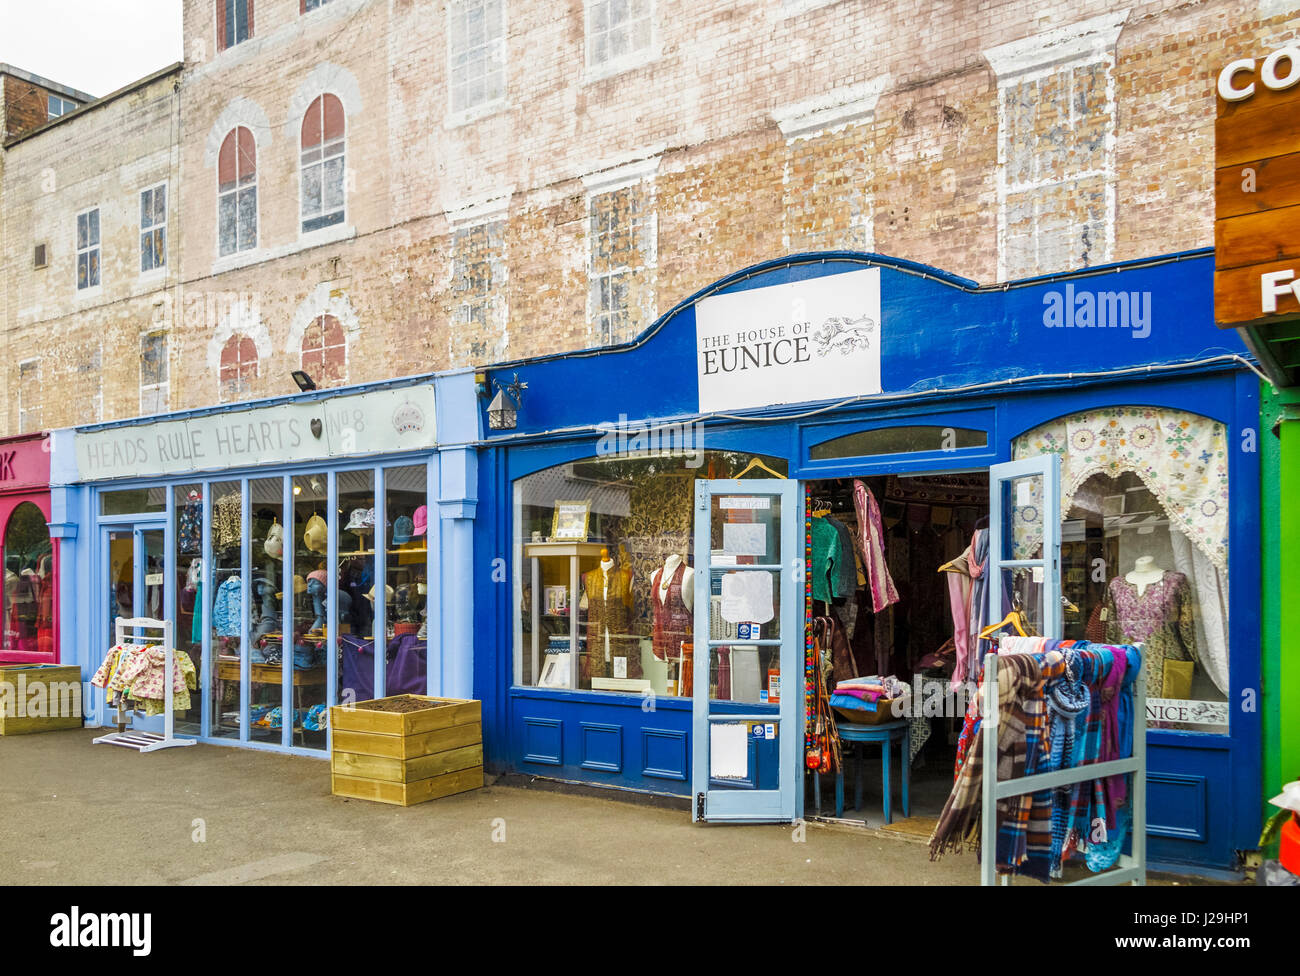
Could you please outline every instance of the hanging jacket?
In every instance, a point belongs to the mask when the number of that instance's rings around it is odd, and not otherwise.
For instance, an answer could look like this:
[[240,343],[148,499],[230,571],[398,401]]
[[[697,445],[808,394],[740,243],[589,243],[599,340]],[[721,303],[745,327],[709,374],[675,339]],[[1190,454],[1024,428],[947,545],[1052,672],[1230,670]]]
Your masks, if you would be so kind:
[[212,611],[212,623],[216,634],[220,636],[240,636],[242,621],[242,592],[241,581],[238,576],[231,576],[221,583],[215,594]]

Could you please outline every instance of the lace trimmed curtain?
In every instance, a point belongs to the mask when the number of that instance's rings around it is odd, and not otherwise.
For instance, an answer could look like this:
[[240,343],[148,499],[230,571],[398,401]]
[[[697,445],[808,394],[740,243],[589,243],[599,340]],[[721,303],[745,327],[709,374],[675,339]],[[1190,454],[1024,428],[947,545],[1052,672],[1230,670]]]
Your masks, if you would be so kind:
[[[1061,519],[1068,513],[1083,482],[1097,473],[1116,476],[1126,471],[1135,473],[1161,504],[1171,522],[1216,569],[1226,572],[1228,545],[1228,448],[1226,427],[1217,421],[1182,411],[1145,407],[1110,407],[1059,418],[1024,434],[1013,442],[1013,460],[1054,452],[1061,457]],[[1041,543],[1042,527],[1040,520],[1016,518],[1013,534],[1017,556],[1024,559]]]

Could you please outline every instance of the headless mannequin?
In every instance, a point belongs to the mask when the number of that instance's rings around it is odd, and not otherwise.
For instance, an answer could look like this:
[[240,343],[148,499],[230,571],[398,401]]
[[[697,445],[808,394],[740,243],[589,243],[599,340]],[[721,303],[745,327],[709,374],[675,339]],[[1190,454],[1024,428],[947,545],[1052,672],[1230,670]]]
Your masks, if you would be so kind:
[[1138,557],[1134,565],[1134,569],[1125,576],[1126,581],[1135,586],[1139,597],[1142,597],[1149,586],[1162,580],[1165,571],[1156,564],[1153,556],[1146,555]]
[[[676,554],[669,554],[663,568],[659,575],[659,582],[655,590],[655,597],[662,604],[666,601],[670,583],[679,566],[684,562],[684,558]],[[688,566],[684,570],[681,581],[681,599],[688,611],[693,611],[693,601],[694,597],[693,578],[694,572],[692,568]]]
[[639,659],[633,653],[628,635],[631,628],[631,611],[634,600],[631,588],[631,572],[625,568],[617,568],[607,549],[601,548],[599,566],[583,576],[584,594],[580,605],[588,610],[586,675],[592,677],[640,677]]

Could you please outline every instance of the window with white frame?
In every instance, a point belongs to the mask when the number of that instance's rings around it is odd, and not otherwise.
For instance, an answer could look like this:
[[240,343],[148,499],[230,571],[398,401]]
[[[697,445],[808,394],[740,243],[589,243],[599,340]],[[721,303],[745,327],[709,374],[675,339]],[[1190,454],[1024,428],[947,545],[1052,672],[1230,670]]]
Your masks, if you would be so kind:
[[501,349],[505,335],[506,281],[507,270],[504,251],[505,220],[496,220],[472,226],[459,227],[454,231],[452,240],[453,276],[452,290],[456,300],[450,346],[453,364],[458,366],[482,364]]
[[300,8],[300,12],[304,14],[308,12],[319,8],[331,2],[331,0],[301,0]]
[[304,116],[301,128],[301,230],[306,233],[344,222],[345,211],[345,113],[341,102],[334,94],[324,93],[312,102]]
[[253,19],[253,0],[217,0],[217,30],[218,50],[225,50],[252,37]]
[[42,397],[40,360],[35,358],[20,362],[18,368],[18,433],[25,433],[42,429]]
[[167,187],[165,183],[140,192],[140,269],[141,273],[164,268],[166,263]]
[[140,336],[140,411],[142,415],[161,413],[168,409],[169,394],[168,344],[166,331],[153,331]]
[[589,304],[596,344],[607,345],[627,341],[639,334],[655,317],[656,220],[653,205],[653,186],[645,181],[593,194],[588,198],[590,254],[589,283]]
[[455,114],[503,100],[505,92],[505,54],[506,36],[504,0],[453,0],[448,4],[449,72],[450,109]]
[[98,208],[93,208],[77,215],[77,235],[76,239],[77,267],[77,289],[82,290],[100,286],[100,216]]
[[102,342],[100,342],[76,368],[79,388],[88,392],[88,396],[78,397],[78,410],[77,423],[82,424],[97,423],[103,419],[102,413],[103,399]]
[[252,133],[248,128],[241,126],[230,131],[223,141],[218,158],[218,198],[219,254],[225,256],[256,247],[258,232],[257,171],[256,146]]
[[999,106],[999,279],[1008,280],[1108,263],[1113,249],[1115,196],[1114,141],[1118,123],[1115,90],[1115,44],[1123,21],[1111,13],[1003,45],[985,52],[997,76]]
[[617,66],[619,62],[627,60],[650,49],[652,38],[653,0],[586,0],[587,33],[587,66],[594,69]]
[[73,111],[78,107],[77,103],[50,93],[47,97],[47,119],[53,119],[69,113]]

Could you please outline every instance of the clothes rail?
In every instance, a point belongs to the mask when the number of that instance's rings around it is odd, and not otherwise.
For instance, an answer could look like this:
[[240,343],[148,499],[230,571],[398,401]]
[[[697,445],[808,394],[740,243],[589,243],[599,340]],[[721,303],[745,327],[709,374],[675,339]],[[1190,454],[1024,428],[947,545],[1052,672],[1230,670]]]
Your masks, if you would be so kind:
[[[1121,854],[1115,866],[1077,881],[1061,883],[1073,886],[1091,886],[1128,884],[1145,885],[1147,865],[1146,856],[1146,662],[1145,648],[1138,643],[1141,661],[1133,686],[1133,737],[1131,757],[1005,780],[998,780],[998,727],[1000,720],[998,685],[998,654],[990,653],[985,656],[981,727],[980,732],[985,757],[982,772],[981,885],[991,886],[997,883],[997,804],[999,800],[1039,791],[1090,782],[1113,775],[1132,774],[1131,807],[1131,855]],[[1001,885],[1010,884],[1010,875],[1001,875]]]
[[134,749],[140,752],[150,752],[172,747],[191,746],[197,744],[195,739],[174,737],[173,683],[176,664],[172,621],[149,618],[119,618],[115,622],[115,645],[125,644],[128,640],[134,643],[157,644],[160,632],[164,649],[164,671],[165,693],[164,734],[125,729],[126,718],[120,700],[118,707],[118,731],[94,738],[93,744],[111,744]]

